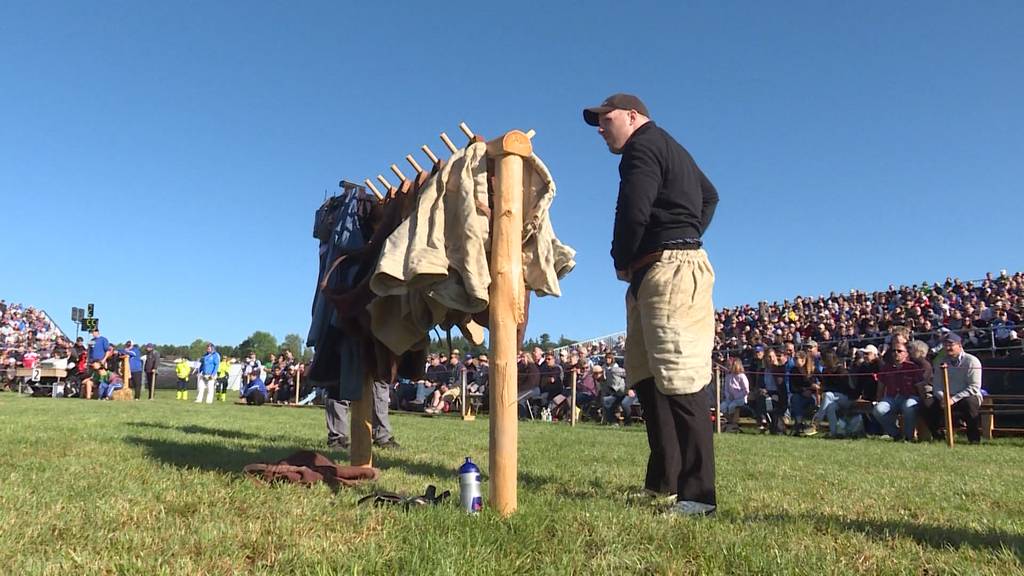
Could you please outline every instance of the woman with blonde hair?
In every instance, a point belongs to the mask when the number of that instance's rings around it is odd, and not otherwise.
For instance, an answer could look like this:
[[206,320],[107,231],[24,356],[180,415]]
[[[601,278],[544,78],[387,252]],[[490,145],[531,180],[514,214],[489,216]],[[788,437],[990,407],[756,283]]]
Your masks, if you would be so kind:
[[749,384],[741,359],[733,356],[728,363],[729,370],[722,388],[721,412],[728,415],[728,422],[725,431],[740,432],[738,421],[740,408],[747,406],[747,397],[749,393]]

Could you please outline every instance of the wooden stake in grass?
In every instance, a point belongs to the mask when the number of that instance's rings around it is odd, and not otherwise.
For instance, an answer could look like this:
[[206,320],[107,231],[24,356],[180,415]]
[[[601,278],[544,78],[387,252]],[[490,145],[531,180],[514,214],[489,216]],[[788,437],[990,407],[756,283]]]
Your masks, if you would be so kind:
[[361,398],[350,402],[350,465],[355,466],[372,467],[372,418],[374,398],[373,380],[368,374],[364,379]]
[[[123,390],[127,390],[129,393],[129,399],[134,399],[134,392],[131,385],[131,378],[130,365],[128,356],[124,356],[121,363],[122,367],[122,374]],[[113,400],[113,391],[110,396]],[[141,394],[141,387],[139,393]]]
[[720,434],[722,429],[721,420],[722,420],[721,407],[721,371],[720,367],[716,365],[714,368],[715,394],[715,411],[716,433]]
[[571,415],[570,424],[573,428],[576,424],[577,419],[576,414],[576,405],[577,383],[577,373],[574,369],[571,373],[571,392],[570,405]]
[[460,392],[461,402],[460,401],[462,419],[465,421],[470,421],[475,420],[475,415],[470,412],[469,399],[470,401],[467,385],[467,374],[465,370],[463,370],[461,376],[461,388]]
[[295,379],[295,404],[298,405],[299,401],[300,388],[301,372],[300,370],[296,370]]
[[489,322],[492,369],[490,383],[489,469],[490,473],[489,494],[491,505],[504,517],[517,510],[517,441],[518,429],[517,406],[517,327],[525,318],[524,304],[525,288],[522,263],[523,187],[524,158],[532,154],[532,144],[523,132],[515,130],[487,143],[487,155],[495,160],[495,181],[492,229],[491,274]]
[[954,444],[954,433],[950,399],[950,392],[948,374],[948,364],[944,362],[941,366],[943,372],[944,398],[943,397],[946,428],[947,444],[949,448],[953,448]]

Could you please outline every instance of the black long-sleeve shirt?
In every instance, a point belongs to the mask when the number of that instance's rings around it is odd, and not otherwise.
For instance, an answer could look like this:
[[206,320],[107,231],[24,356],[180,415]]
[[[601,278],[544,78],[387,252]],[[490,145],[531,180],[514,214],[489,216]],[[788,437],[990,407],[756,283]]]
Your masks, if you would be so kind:
[[686,150],[665,131],[650,121],[636,130],[625,144],[619,166],[620,180],[611,252],[616,270],[627,270],[631,262],[644,255],[664,248],[668,243],[688,239],[699,239],[710,224],[719,199],[717,191]]

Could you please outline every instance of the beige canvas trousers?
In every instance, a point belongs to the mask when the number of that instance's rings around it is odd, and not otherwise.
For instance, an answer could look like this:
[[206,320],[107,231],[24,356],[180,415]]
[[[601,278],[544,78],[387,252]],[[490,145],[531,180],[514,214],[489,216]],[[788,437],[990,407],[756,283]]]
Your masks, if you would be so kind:
[[644,276],[635,298],[628,288],[626,296],[627,330],[625,366],[629,386],[653,376],[657,388],[665,395],[691,394],[699,391],[710,382],[712,373],[712,354],[715,326],[712,295],[715,275],[705,250],[666,250]]

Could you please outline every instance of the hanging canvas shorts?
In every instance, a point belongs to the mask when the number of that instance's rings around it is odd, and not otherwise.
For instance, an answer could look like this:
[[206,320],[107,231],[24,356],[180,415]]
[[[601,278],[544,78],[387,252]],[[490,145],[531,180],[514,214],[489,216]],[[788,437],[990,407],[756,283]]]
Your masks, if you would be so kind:
[[653,377],[659,391],[667,395],[691,394],[701,390],[711,381],[715,322],[712,296],[715,274],[704,249],[665,251],[650,267],[642,279],[638,290],[627,289],[626,301],[627,317],[627,333],[625,363],[626,376],[630,386],[642,380]]

